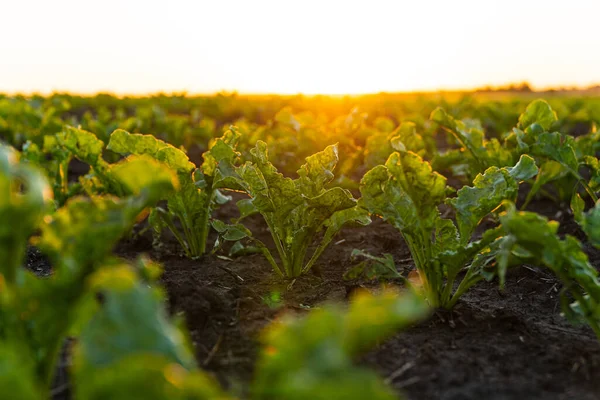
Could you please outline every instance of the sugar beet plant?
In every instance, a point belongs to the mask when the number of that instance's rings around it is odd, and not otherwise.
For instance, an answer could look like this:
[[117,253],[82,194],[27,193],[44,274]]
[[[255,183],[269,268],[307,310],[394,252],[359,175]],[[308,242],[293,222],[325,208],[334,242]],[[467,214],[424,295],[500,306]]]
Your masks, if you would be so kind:
[[[399,230],[408,245],[418,273],[425,296],[433,307],[451,308],[468,289],[482,279],[491,277],[494,273],[494,254],[502,249],[501,232],[497,229],[491,229],[485,232],[479,240],[472,240],[473,233],[484,217],[496,210],[504,200],[516,200],[519,182],[532,177],[538,172],[532,157],[523,156],[514,167],[490,167],[476,177],[472,187],[464,187],[458,191],[457,196],[446,201],[456,212],[456,225],[452,220],[441,217],[438,207],[447,199],[446,178],[431,169],[430,164],[413,152],[396,152],[391,155],[385,164],[375,167],[363,177],[360,187],[362,196],[360,204],[374,214],[380,216]],[[455,290],[454,283],[464,269],[465,273]]]
[[[0,150],[0,214],[3,222],[0,229],[0,376],[1,386],[10,392],[13,399],[48,399],[59,352],[66,336],[77,331],[88,308],[83,306],[90,299],[89,280],[98,274],[108,276],[114,272],[112,268],[103,269],[115,244],[132,225],[140,212],[157,201],[159,193],[172,190],[176,184],[175,176],[167,172],[153,160],[138,158],[120,164],[115,173],[131,191],[133,195],[118,199],[112,196],[95,196],[91,198],[73,198],[51,215],[42,217],[48,208],[52,193],[46,181],[39,172],[28,165],[18,162],[18,153],[3,146]],[[37,228],[41,232],[35,241],[52,260],[54,272],[50,278],[39,278],[21,267],[28,238]],[[131,180],[127,178],[143,170],[153,179]],[[94,335],[108,337],[107,329],[102,333],[92,329]],[[86,378],[82,376],[80,384],[84,387]],[[171,340],[173,335],[164,335]]]
[[[232,164],[238,156],[235,147],[239,139],[239,133],[233,128],[225,133],[223,137],[215,139],[207,152],[203,154],[204,161],[198,169],[183,151],[150,135],[134,134],[118,129],[111,134],[107,146],[91,132],[69,126],[65,126],[58,134],[44,137],[44,145],[41,149],[33,143],[28,143],[23,150],[24,157],[34,164],[43,166],[51,179],[57,205],[62,205],[69,198],[76,194],[84,193],[91,195],[103,193],[122,197],[129,194],[128,190],[115,175],[118,163],[107,162],[103,156],[107,150],[124,157],[143,156],[159,161],[167,169],[176,174],[179,184],[176,191],[164,193],[160,200],[166,200],[166,207],[152,207],[149,220],[158,238],[163,230],[169,229],[180,244],[187,257],[197,257],[205,253],[212,212],[218,205],[230,200],[217,189],[213,187],[213,176],[220,160],[225,159]],[[91,170],[85,175],[80,177],[77,183],[68,182],[68,164],[75,158],[89,165]],[[143,179],[147,175],[142,172],[135,175]]]
[[[228,225],[216,220],[213,225],[220,234],[222,240],[236,241],[249,237],[260,249],[279,276],[296,277],[310,270],[334,237],[345,224],[354,222],[364,225],[371,223],[367,211],[356,207],[356,201],[348,190],[339,187],[327,188],[327,184],[334,179],[333,171],[338,160],[337,145],[331,145],[324,150],[306,158],[306,162],[298,171],[299,178],[291,179],[278,172],[268,158],[266,143],[259,141],[251,151],[252,160],[238,167],[224,159],[219,163],[215,176],[215,185],[234,190],[241,190],[251,197],[237,202],[241,215],[234,225]],[[242,225],[243,219],[257,213],[261,214],[268,226],[277,250],[281,266],[277,262],[267,247]],[[321,230],[326,230],[316,249],[308,256],[309,250]]]
[[[501,251],[496,254],[500,270],[504,271],[511,265],[519,265],[527,263],[546,267],[556,275],[564,285],[561,294],[563,311],[570,320],[577,322],[586,322],[600,340],[600,283],[597,270],[589,262],[588,257],[583,250],[580,242],[574,237],[569,235],[561,239],[557,233],[559,224],[535,213],[517,211],[515,205],[509,202],[505,205],[506,211],[500,215],[501,227],[504,235],[504,243]],[[594,236],[598,234],[597,230],[589,230],[593,225],[598,223],[597,213],[596,209],[592,209],[587,215],[575,217],[582,222],[584,230],[593,235],[589,239],[594,242]]]
[[207,239],[210,228],[210,220],[212,212],[217,206],[229,200],[214,185],[215,172],[220,161],[226,161],[232,166],[238,156],[235,147],[240,135],[234,128],[225,133],[222,137],[215,140],[208,151],[203,154],[204,163],[198,168],[192,163],[184,152],[150,135],[132,134],[119,129],[111,134],[107,149],[122,155],[136,154],[140,155],[144,154],[164,163],[177,174],[180,186],[178,190],[164,197],[167,202],[167,208],[155,207],[150,214],[149,221],[158,236],[165,229],[169,229],[178,241],[188,257],[197,257],[205,253]]
[[[596,157],[599,134],[595,131],[577,138],[553,130],[558,120],[557,114],[545,100],[535,100],[527,106],[525,110],[519,117],[517,125],[509,132],[503,135],[502,142],[496,139],[487,140],[479,123],[472,120],[463,121],[455,119],[439,107],[431,113],[431,119],[453,135],[461,147],[434,157],[433,164],[438,168],[448,168],[466,172],[466,176],[474,176],[490,166],[502,167],[511,165],[522,155],[526,154],[534,157],[539,168],[539,173],[535,176],[522,207],[526,207],[536,194],[542,192],[546,196],[567,202],[579,188],[594,201],[598,200],[597,194],[600,190],[600,163]],[[544,189],[546,185],[551,185],[553,192]]]

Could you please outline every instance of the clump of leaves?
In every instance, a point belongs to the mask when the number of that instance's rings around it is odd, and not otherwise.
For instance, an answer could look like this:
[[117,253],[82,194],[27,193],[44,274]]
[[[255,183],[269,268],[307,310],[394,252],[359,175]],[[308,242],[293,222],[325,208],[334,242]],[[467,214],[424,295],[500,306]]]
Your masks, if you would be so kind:
[[212,380],[197,368],[189,341],[183,329],[178,327],[179,321],[170,322],[164,305],[165,297],[163,292],[154,286],[160,270],[146,260],[139,260],[135,266],[120,264],[107,266],[98,270],[86,282],[87,296],[84,300],[87,312],[80,323],[82,327],[74,351],[73,381],[77,397],[88,399],[129,399],[134,392],[146,399],[207,399],[224,399],[228,398]]
[[364,151],[365,163],[368,168],[384,163],[391,153],[395,151],[412,151],[423,157],[425,154],[426,146],[423,137],[417,133],[416,124],[408,121],[402,123],[399,127],[391,132],[376,132],[367,137]]
[[[162,194],[175,188],[176,176],[167,173],[153,160],[139,158],[115,166],[114,175],[132,194],[124,198],[108,196],[72,199],[54,213],[40,220],[51,198],[50,188],[40,173],[29,165],[19,163],[16,152],[7,148],[0,148],[0,214],[3,222],[0,226],[0,349],[7,349],[7,362],[11,362],[11,351],[16,350],[22,365],[18,370],[22,371],[13,387],[26,380],[37,396],[31,397],[24,392],[15,394],[15,398],[48,398],[48,391],[54,375],[57,358],[64,339],[79,319],[78,306],[87,293],[85,282],[108,259],[113,246],[131,227],[142,210],[155,203]],[[41,233],[34,242],[51,258],[54,272],[50,278],[41,279],[21,267],[28,238],[37,227]],[[139,171],[141,166],[153,179],[128,180],[132,172]]]
[[214,186],[215,174],[219,162],[225,160],[232,166],[238,156],[235,147],[241,135],[233,128],[212,143],[208,151],[203,154],[204,161],[200,168],[196,167],[182,151],[150,135],[132,134],[122,130],[116,130],[111,136],[107,149],[122,155],[136,154],[149,156],[165,164],[178,175],[179,189],[174,192],[163,197],[167,202],[167,208],[155,207],[150,214],[149,221],[158,237],[164,229],[169,229],[178,241],[187,256],[192,258],[200,256],[206,252],[206,244],[210,226],[210,219],[214,209],[229,200]]
[[549,131],[557,118],[556,114],[545,100],[536,100],[530,104],[520,117],[518,126],[513,129],[513,134],[507,139],[515,141],[518,150],[522,153],[527,152],[536,158],[540,167],[540,171],[529,192],[525,204],[526,206],[546,183],[553,183],[561,199],[569,199],[579,184],[595,202],[599,199],[593,189],[582,175],[580,170],[585,167],[591,167],[593,172],[597,171],[598,160],[591,155],[583,155],[587,150],[581,146],[584,142],[577,143],[574,137],[562,133]]
[[305,318],[285,318],[268,327],[263,338],[264,347],[257,366],[256,380],[252,387],[252,399],[260,400],[275,399],[298,400],[310,398],[320,400],[359,398],[363,399],[396,399],[397,395],[371,371],[353,365],[353,358],[398,330],[424,318],[428,313],[428,308],[423,300],[413,294],[401,296],[390,292],[375,296],[361,294],[352,301],[347,311],[338,306],[329,306],[311,311]]
[[[339,187],[327,188],[327,184],[334,179],[333,171],[338,160],[337,146],[333,145],[320,152],[306,158],[306,162],[298,171],[299,178],[295,179],[284,177],[268,159],[267,144],[259,140],[251,151],[252,160],[238,167],[225,160],[219,163],[215,176],[216,186],[245,192],[251,198],[242,200],[237,203],[241,215],[234,225],[227,225],[219,221],[214,221],[213,226],[220,234],[221,240],[237,241],[248,237],[259,247],[278,275],[288,277],[296,277],[310,270],[324,250],[344,225],[353,222],[365,225],[371,222],[368,213],[356,206],[356,201],[348,190]],[[257,213],[261,214],[268,226],[279,255],[280,266],[264,243],[253,237],[251,232],[242,225],[243,219]],[[318,233],[322,230],[326,230],[318,246],[307,261],[308,252]]]
[[[456,150],[452,150],[434,159],[434,164],[438,168],[452,167],[456,170],[466,171],[467,176],[482,172],[489,166],[510,166],[517,158],[525,154],[534,157],[539,168],[539,172],[531,183],[531,188],[522,207],[527,206],[537,193],[542,192],[547,196],[554,197],[551,193],[542,188],[551,183],[560,200],[569,200],[580,186],[595,203],[598,199],[597,193],[600,189],[600,163],[595,156],[598,136],[594,133],[578,139],[563,133],[552,131],[558,121],[557,114],[545,100],[536,100],[529,104],[519,118],[517,126],[504,136],[503,144],[496,139],[486,140],[483,130],[479,125],[456,120],[439,107],[431,115],[431,119],[453,134],[462,148]],[[590,179],[585,178],[584,169],[589,171]]]
[[[512,203],[505,204],[506,211],[500,215],[501,228],[505,236],[503,250],[496,255],[501,270],[505,270],[510,265],[526,263],[543,266],[551,270],[564,284],[561,294],[564,313],[573,321],[580,322],[587,322],[600,340],[600,283],[597,270],[590,264],[581,244],[575,237],[568,235],[562,240],[557,233],[559,224],[535,213],[518,211]],[[572,304],[567,295],[568,294],[575,300]]]
[[[491,262],[494,252],[498,251],[500,245],[497,239],[501,236],[497,229],[490,229],[478,240],[472,240],[473,233],[484,217],[493,212],[506,200],[515,200],[518,193],[519,182],[532,177],[538,172],[532,157],[523,156],[514,167],[491,167],[475,178],[472,187],[464,187],[458,191],[456,197],[446,200],[446,178],[431,169],[431,165],[413,152],[396,152],[391,155],[385,165],[377,166],[364,175],[360,187],[362,197],[359,203],[372,213],[381,217],[399,230],[408,245],[426,297],[433,307],[452,308],[463,293],[481,279],[491,278],[493,272]],[[441,217],[438,206],[445,201],[456,210],[456,225],[452,220]],[[464,269],[466,273],[455,290],[454,283]]]

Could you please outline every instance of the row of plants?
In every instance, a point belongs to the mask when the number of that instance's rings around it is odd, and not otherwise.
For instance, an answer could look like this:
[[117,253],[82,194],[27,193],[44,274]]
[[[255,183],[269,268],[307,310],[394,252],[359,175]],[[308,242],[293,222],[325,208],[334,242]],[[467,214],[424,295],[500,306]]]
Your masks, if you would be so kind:
[[[75,397],[83,399],[212,399],[234,399],[197,367],[182,319],[168,317],[164,305],[165,295],[157,284],[161,271],[160,266],[144,258],[128,263],[111,255],[115,243],[131,229],[146,208],[154,205],[166,193],[174,193],[181,188],[176,174],[166,165],[144,156],[131,156],[111,167],[111,177],[126,193],[119,197],[109,194],[73,197],[53,211],[51,188],[42,173],[28,163],[19,161],[19,155],[13,148],[1,147],[0,152],[0,212],[3,222],[0,231],[0,383],[11,398],[21,400],[51,398],[53,377],[66,336],[77,337],[72,351],[74,362],[70,372]],[[352,365],[352,357],[399,329],[425,317],[429,309],[420,297],[410,293],[399,296],[391,291],[374,296],[363,294],[354,299],[346,311],[336,306],[323,307],[300,319],[283,319],[269,327],[263,335],[264,350],[257,366],[256,378],[251,390],[252,399],[326,399],[356,396],[390,400],[396,396],[373,372]],[[30,236],[33,243],[51,258],[54,271],[51,277],[41,278],[21,267]]]
[[[512,130],[489,138],[478,121],[456,119],[441,108],[433,110],[427,123],[404,122],[396,128],[393,120],[378,118],[370,128],[363,114],[356,112],[325,125],[341,141],[305,158],[294,180],[284,174],[289,164],[274,165],[269,149],[286,138],[309,134],[324,141],[319,120],[296,116],[286,109],[276,114],[274,124],[259,128],[231,126],[221,137],[211,139],[197,164],[186,149],[151,136],[117,129],[104,138],[81,128],[48,125],[37,136],[24,139],[19,152],[6,146],[2,150],[3,239],[2,300],[0,337],[7,360],[0,377],[25,398],[48,398],[58,353],[66,336],[77,336],[73,380],[77,398],[123,398],[139,391],[151,398],[228,398],[196,367],[181,321],[170,321],[163,308],[164,297],[156,283],[160,268],[143,258],[130,265],[110,255],[117,241],[146,219],[159,244],[163,233],[170,230],[187,258],[228,249],[230,255],[261,252],[280,278],[295,278],[311,271],[339,231],[347,225],[366,225],[379,216],[396,228],[410,249],[418,278],[399,275],[390,256],[361,254],[369,260],[363,267],[382,266],[411,289],[407,298],[387,294],[357,299],[344,314],[335,308],[323,308],[300,320],[285,320],[266,331],[265,346],[252,388],[252,398],[345,398],[342,394],[393,398],[393,393],[370,372],[352,366],[351,357],[396,329],[424,317],[430,307],[451,309],[476,282],[498,278],[501,287],[509,268],[529,263],[550,269],[563,283],[563,310],[571,320],[588,323],[600,339],[600,282],[578,238],[558,235],[558,223],[523,209],[539,195],[567,204],[591,244],[600,247],[600,163],[597,157],[599,142],[595,129],[576,138],[553,129],[560,122],[548,102],[535,101],[527,107]],[[51,258],[54,272],[49,279],[35,277],[20,266],[29,239]],[[248,196],[236,203],[240,216],[228,222],[213,218],[213,210],[230,200],[232,190]],[[251,215],[260,215],[269,229],[273,243],[262,242],[243,224]],[[75,159],[89,166],[89,171],[73,180],[69,170]],[[341,163],[342,177],[333,175],[342,151],[355,154]],[[467,184],[456,190],[440,172]],[[211,228],[219,234],[212,248],[207,240]],[[371,164],[358,183],[351,175]],[[439,148],[434,138],[445,135],[446,148]]]

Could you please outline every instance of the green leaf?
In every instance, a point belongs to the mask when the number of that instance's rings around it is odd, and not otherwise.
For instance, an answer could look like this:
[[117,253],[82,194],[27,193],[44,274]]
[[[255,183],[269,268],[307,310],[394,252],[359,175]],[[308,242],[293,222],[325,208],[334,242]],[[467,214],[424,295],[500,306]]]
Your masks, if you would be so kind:
[[354,249],[351,254],[352,261],[357,257],[362,257],[366,259],[345,272],[343,276],[345,280],[351,280],[361,278],[369,280],[380,279],[387,279],[402,278],[402,275],[398,272],[392,255],[387,253],[382,256],[384,257],[377,257],[358,249]]
[[31,166],[19,162],[18,154],[14,149],[0,145],[0,220],[3,222],[0,227],[0,274],[10,283],[14,281],[22,260],[29,237],[40,221],[44,212],[52,197],[52,193],[48,184],[43,175]]
[[145,154],[154,155],[161,149],[167,146],[167,144],[152,135],[133,134],[121,129],[117,129],[111,134],[107,149],[122,155],[133,154]]
[[219,233],[221,238],[228,241],[237,241],[247,237],[252,237],[251,232],[241,224],[226,224],[219,220],[213,220],[211,224],[214,229]]
[[215,175],[218,165],[224,161],[231,165],[241,155],[235,149],[236,146],[241,136],[237,128],[232,126],[229,130],[224,133],[223,137],[217,139],[213,142],[208,151],[203,154],[204,161],[201,168],[204,174],[211,176]]
[[573,213],[574,217],[577,222],[581,224],[582,221],[584,216],[585,204],[584,200],[582,199],[578,192],[575,192],[571,199],[570,207]]
[[554,123],[558,120],[556,112],[554,112],[549,104],[544,100],[536,100],[528,105],[524,113],[519,116],[519,129],[525,130],[533,124],[536,124],[542,127],[544,131],[548,131]]
[[473,187],[464,186],[457,193],[457,197],[447,201],[456,211],[456,217],[460,233],[462,243],[468,243],[475,228],[483,218],[500,206],[504,200],[508,200],[515,201],[518,193],[518,184],[506,168],[489,167],[482,176],[482,174],[477,175],[473,183]]
[[136,134],[132,134],[118,128],[111,134],[107,149],[115,152],[121,155],[127,155],[132,154],[141,155],[146,154],[166,164],[170,167],[182,173],[190,173],[195,169],[195,165],[190,161],[185,153],[171,145],[158,139],[151,135]]
[[424,161],[416,154],[409,152],[405,153],[392,153],[385,165],[377,167],[366,173],[361,182],[362,203],[370,212],[381,216],[402,231],[418,231],[431,230],[439,214],[437,207],[445,197],[445,187],[446,179],[441,175],[432,171],[430,164]]
[[238,221],[243,219],[249,216],[256,214],[260,212],[258,207],[255,206],[254,201],[256,199],[242,199],[236,203],[236,205],[240,213],[240,217],[239,217]]
[[144,192],[152,199],[163,199],[179,188],[179,182],[176,174],[164,164],[159,162],[147,155],[136,156],[134,155],[110,167],[113,177],[126,187],[131,194],[138,195]]
[[[550,221],[546,218],[536,213],[517,211],[512,203],[505,203],[506,212],[500,215],[500,219],[503,229],[507,235],[512,235],[520,246],[529,252],[534,257],[541,260],[548,265],[560,265],[556,259],[556,249],[560,249],[560,242],[557,233],[559,225],[556,221]],[[545,251],[547,249],[554,249],[550,252]]]
[[397,151],[411,151],[423,156],[425,151],[425,142],[422,136],[417,133],[416,126],[413,122],[404,122],[390,135],[393,136],[389,140],[392,148]]
[[162,355],[172,362],[177,363],[188,369],[194,368],[195,362],[192,354],[185,341],[183,334],[170,324],[160,296],[152,289],[138,281],[135,272],[127,265],[100,269],[90,279],[91,290],[101,294],[102,300],[98,310],[81,332],[77,346],[77,365],[82,369],[107,367],[130,355],[139,354],[147,354]]
[[303,193],[308,196],[314,196],[318,195],[326,183],[332,181],[334,176],[333,171],[338,161],[338,144],[328,146],[322,151],[314,154],[306,158],[306,163],[298,170],[299,180],[299,184]]
[[594,207],[587,212],[583,212],[584,206],[584,202],[578,194],[575,194],[572,201],[571,206],[575,216],[576,221],[581,225],[582,229],[586,234],[590,243],[599,248],[600,248],[600,201],[596,203]]
[[93,133],[68,126],[64,126],[62,133],[57,134],[57,139],[61,146],[67,149],[78,159],[92,166],[97,167],[103,164],[102,155],[104,148],[104,142],[96,137]]
[[524,181],[532,178],[537,175],[538,169],[534,159],[527,155],[522,155],[519,160],[517,164],[513,167],[506,168],[507,170],[512,177],[518,182]]
[[540,165],[539,171],[533,184],[530,190],[527,195],[524,207],[528,204],[544,185],[550,182],[561,178],[565,176],[568,172],[567,168],[560,163],[552,160],[549,160]]
[[96,196],[89,198],[72,198],[61,208],[54,215],[46,217],[41,227],[42,234],[38,241],[38,245],[53,258],[55,268],[59,269],[58,274],[62,266],[68,269],[64,274],[74,274],[81,269],[85,269],[104,261],[116,243],[133,225],[140,212],[149,205],[148,200],[142,197],[136,197],[121,199],[109,196]]
[[484,146],[484,132],[478,127],[469,127],[463,121],[455,120],[452,116],[448,115],[444,109],[438,107],[430,114],[430,119],[448,130],[453,134],[463,147],[464,147],[470,152],[477,162],[481,164],[486,157],[486,150]]
[[578,175],[578,170],[579,164],[574,150],[575,146],[573,138],[562,134],[558,132],[554,132],[550,133],[543,133],[537,136],[537,140],[534,144],[532,150],[534,155],[549,157],[548,158],[561,164],[570,170],[573,174]]
[[313,219],[315,224],[320,223],[332,217],[335,212],[351,208],[356,205],[356,201],[348,190],[339,187],[335,187],[324,191],[315,197],[305,199],[308,206],[308,210],[311,214],[311,218]]

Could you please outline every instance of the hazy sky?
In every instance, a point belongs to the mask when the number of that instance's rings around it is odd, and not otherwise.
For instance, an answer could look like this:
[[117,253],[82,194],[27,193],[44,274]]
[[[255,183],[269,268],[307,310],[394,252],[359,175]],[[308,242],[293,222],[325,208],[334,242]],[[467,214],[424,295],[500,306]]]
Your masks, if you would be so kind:
[[141,93],[163,91],[213,92],[222,90],[246,92],[295,93],[351,93],[469,87],[527,80],[537,87],[556,85],[584,85],[600,82],[600,57],[599,0],[499,0],[382,1],[286,0],[271,1],[253,0],[165,0],[161,1],[143,0],[4,0],[0,6],[0,91],[20,92],[63,90],[78,92],[110,91],[120,93]]

